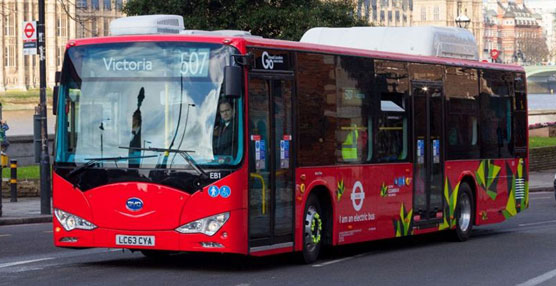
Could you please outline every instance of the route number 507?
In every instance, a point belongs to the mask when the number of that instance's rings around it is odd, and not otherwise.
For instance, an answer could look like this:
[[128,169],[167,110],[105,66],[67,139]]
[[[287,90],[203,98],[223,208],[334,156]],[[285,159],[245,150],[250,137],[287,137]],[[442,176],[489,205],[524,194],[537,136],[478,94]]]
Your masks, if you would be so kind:
[[203,77],[208,75],[208,65],[210,50],[208,49],[190,49],[189,52],[185,52],[181,53],[181,66],[180,71],[183,76],[196,77]]

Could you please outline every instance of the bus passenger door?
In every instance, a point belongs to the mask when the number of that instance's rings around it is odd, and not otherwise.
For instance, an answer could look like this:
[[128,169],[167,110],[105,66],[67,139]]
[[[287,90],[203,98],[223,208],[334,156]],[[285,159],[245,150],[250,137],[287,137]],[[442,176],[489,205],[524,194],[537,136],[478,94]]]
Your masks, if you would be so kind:
[[442,197],[443,175],[443,151],[442,128],[443,120],[442,116],[443,112],[442,95],[442,82],[426,81],[412,81],[412,85],[414,137],[414,155],[414,218],[415,224],[419,225],[420,223],[431,224],[430,227],[434,227],[437,222],[442,220],[443,201]]
[[293,197],[294,185],[293,175],[292,112],[292,97],[293,77],[260,75],[250,75],[249,82],[248,108],[249,164],[249,252],[251,253],[293,246]]

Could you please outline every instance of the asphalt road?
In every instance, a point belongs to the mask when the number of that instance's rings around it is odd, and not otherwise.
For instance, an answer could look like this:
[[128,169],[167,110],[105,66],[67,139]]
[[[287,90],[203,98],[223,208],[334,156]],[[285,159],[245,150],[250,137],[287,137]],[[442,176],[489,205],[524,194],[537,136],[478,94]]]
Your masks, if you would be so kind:
[[336,248],[312,266],[296,263],[296,255],[285,255],[247,259],[241,256],[196,254],[176,255],[161,261],[146,258],[139,253],[117,250],[98,249],[76,250],[54,248],[52,242],[51,224],[32,224],[0,227],[0,285],[211,285],[231,285],[236,286],[259,285],[470,285],[518,285],[523,286],[546,285],[556,285],[556,203],[553,193],[532,193],[529,210],[501,224],[475,228],[471,240],[461,243],[448,241],[445,233],[366,243]]

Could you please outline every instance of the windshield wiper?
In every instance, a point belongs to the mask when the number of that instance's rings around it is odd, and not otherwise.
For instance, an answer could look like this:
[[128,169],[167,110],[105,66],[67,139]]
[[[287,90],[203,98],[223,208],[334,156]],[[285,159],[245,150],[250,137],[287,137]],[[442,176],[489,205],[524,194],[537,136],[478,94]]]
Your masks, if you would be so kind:
[[194,153],[194,151],[190,150],[182,150],[165,148],[147,147],[149,148],[131,147],[120,146],[119,148],[123,149],[143,151],[164,152],[172,153],[176,153],[182,156],[192,167],[192,168],[200,174],[202,179],[208,179],[209,177],[208,175],[199,165],[189,154],[190,153]]
[[85,164],[78,167],[68,173],[68,178],[73,176],[78,173],[82,171],[90,168],[98,163],[102,161],[115,161],[115,162],[123,160],[138,159],[146,158],[159,157],[156,155],[149,155],[147,156],[136,156],[124,157],[120,156],[116,157],[112,157],[92,158],[85,158],[85,160],[88,160]]

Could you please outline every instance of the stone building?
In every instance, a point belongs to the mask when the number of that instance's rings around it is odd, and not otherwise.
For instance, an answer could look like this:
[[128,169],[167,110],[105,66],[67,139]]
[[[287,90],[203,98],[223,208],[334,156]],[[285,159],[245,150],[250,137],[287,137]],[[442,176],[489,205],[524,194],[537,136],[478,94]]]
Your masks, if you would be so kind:
[[456,18],[460,17],[467,18],[470,22],[465,26],[474,36],[478,46],[479,56],[481,56],[481,52],[483,49],[483,0],[413,0],[413,26],[456,26]]
[[[54,86],[54,72],[61,69],[66,44],[70,39],[108,35],[110,21],[122,16],[123,0],[45,0],[46,65],[47,75],[47,86]],[[0,49],[3,53],[0,59],[0,91],[15,89],[23,90],[39,87],[39,60],[37,55],[23,55],[23,21],[38,21],[38,1],[33,0],[0,0]]]
[[536,1],[526,1],[525,3],[529,9],[538,14],[542,17],[542,22],[539,24],[543,27],[543,32],[550,55],[549,64],[555,64],[556,62],[556,21],[556,1],[552,0],[538,0]]
[[372,23],[378,26],[411,26],[412,20],[413,0],[352,0],[356,2],[356,12],[359,18],[365,19],[370,23]]
[[522,0],[492,0],[487,3],[484,14],[485,32],[485,53],[489,52],[493,49],[497,49],[500,53],[498,61],[503,63],[536,64],[548,60],[548,49],[541,24],[542,20],[542,16],[535,13],[524,4]]

